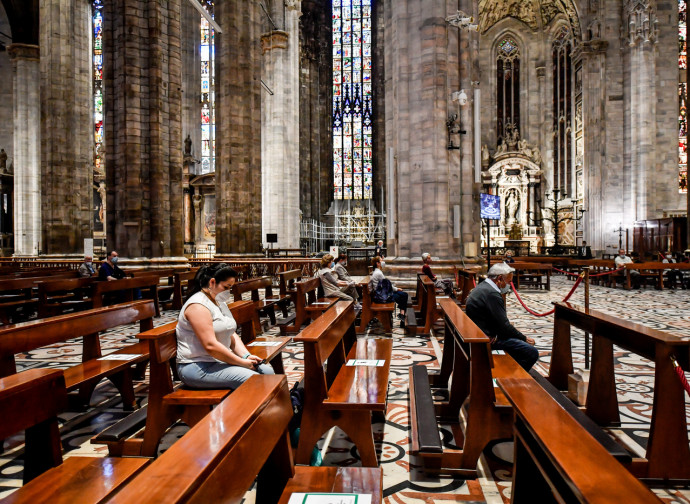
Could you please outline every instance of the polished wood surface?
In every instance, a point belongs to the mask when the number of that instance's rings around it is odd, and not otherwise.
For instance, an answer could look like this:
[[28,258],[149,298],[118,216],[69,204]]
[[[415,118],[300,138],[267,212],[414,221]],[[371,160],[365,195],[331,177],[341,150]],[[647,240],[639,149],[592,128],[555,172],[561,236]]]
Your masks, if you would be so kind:
[[[276,325],[275,307],[279,305],[285,317],[287,314],[287,306],[290,301],[290,297],[286,295],[274,295],[272,290],[273,280],[267,276],[254,278],[236,283],[232,288],[233,295],[236,302],[243,300],[243,294],[249,292],[256,311],[260,315],[268,316],[272,325]],[[260,299],[259,291],[264,288],[264,298]],[[260,327],[257,327],[255,331],[260,332]]]
[[361,302],[362,309],[360,316],[360,323],[356,329],[357,333],[361,334],[365,332],[369,323],[373,318],[377,318],[382,324],[385,332],[388,334],[392,333],[392,325],[391,321],[392,315],[395,309],[395,303],[373,303],[372,297],[368,289],[368,284],[370,280],[370,276],[366,276],[358,284],[362,293]]
[[516,456],[511,503],[556,502],[578,502],[594,504],[625,503],[657,503],[661,502],[654,494],[623,467],[534,380],[502,377],[496,381],[512,405],[519,421],[516,428]]
[[382,487],[382,472],[381,468],[355,467],[314,467],[296,466],[294,477],[290,479],[278,504],[287,504],[292,493],[347,493],[368,494],[372,496],[372,504],[380,504],[383,500]]
[[95,277],[89,277],[85,278],[71,278],[37,282],[38,294],[38,318],[43,318],[60,314],[66,310],[71,309],[78,311],[92,307],[92,301],[89,295],[89,290],[92,283],[98,279]]
[[296,293],[293,298],[295,306],[295,319],[290,325],[281,325],[280,330],[281,334],[300,332],[301,326],[313,319],[318,319],[322,312],[322,308],[330,308],[333,304],[331,299],[321,301],[328,302],[328,305],[319,305],[319,310],[312,312],[308,311],[307,307],[319,301],[318,296],[318,290],[321,284],[319,277],[307,278],[295,283]]
[[545,287],[545,290],[550,290],[550,280],[553,268],[551,264],[520,262],[517,261],[508,265],[516,270],[514,277],[516,290],[520,288],[520,284],[532,285],[539,288]]
[[95,503],[100,502],[111,492],[118,487],[125,484],[150,461],[146,458],[125,458],[79,457],[68,457],[60,466],[51,469],[2,500],[3,504],[10,504],[46,502],[54,504]]
[[[432,328],[435,322],[440,319],[442,315],[438,302],[443,299],[447,299],[447,296],[437,296],[436,288],[434,283],[426,274],[417,273],[417,294],[418,308],[415,308],[416,326],[413,331],[418,334],[430,334]],[[412,332],[409,328],[407,332]]]
[[0,439],[4,439],[25,429],[24,483],[29,481],[51,467],[58,466],[62,462],[60,438],[57,415],[66,408],[67,401],[64,377],[61,370],[33,369],[0,379],[0,411],[5,413],[0,421]]
[[187,293],[192,286],[198,268],[195,268],[187,272],[174,273],[174,281],[173,292],[172,309],[179,310],[182,308]]
[[[304,379],[305,399],[299,443],[296,458],[297,463],[308,464],[313,447],[323,434],[333,426],[338,426],[350,437],[358,449],[364,466],[374,467],[378,465],[371,426],[371,411],[385,411],[390,361],[392,353],[392,343],[391,339],[369,338],[357,339],[354,326],[355,318],[353,301],[339,301],[335,305],[294,338],[295,342],[303,342],[305,366]],[[346,361],[353,358],[381,359],[386,362],[383,367],[345,366]]]
[[690,447],[688,443],[684,390],[674,370],[671,357],[675,358],[684,371],[690,371],[690,337],[678,336],[657,330],[626,320],[622,320],[607,314],[570,303],[555,303],[555,311],[553,348],[549,379],[555,386],[562,390],[567,389],[567,376],[573,369],[570,330],[571,325],[592,334],[592,361],[586,408],[587,415],[601,425],[617,425],[620,421],[615,375],[613,344],[654,362],[654,397],[646,460],[633,461],[632,471],[639,477],[653,479],[669,479],[690,480]]
[[160,310],[158,296],[158,289],[159,277],[156,275],[146,275],[138,277],[121,279],[112,281],[101,281],[95,282],[92,286],[91,295],[94,308],[105,306],[105,298],[108,293],[118,293],[126,299],[120,301],[130,302],[133,301],[136,290],[140,290],[143,296],[154,301],[156,316],[160,316]]
[[456,293],[456,298],[464,308],[468,296],[471,291],[478,283],[477,276],[480,271],[480,267],[472,268],[460,268],[454,267],[455,281],[457,286]]

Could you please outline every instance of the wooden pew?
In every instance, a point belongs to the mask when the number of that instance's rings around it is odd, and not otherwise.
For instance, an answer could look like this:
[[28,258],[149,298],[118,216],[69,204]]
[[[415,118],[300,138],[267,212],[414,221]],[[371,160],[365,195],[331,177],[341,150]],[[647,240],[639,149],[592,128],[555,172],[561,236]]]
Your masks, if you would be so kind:
[[465,306],[467,298],[472,289],[478,284],[477,276],[478,270],[454,267],[456,286],[457,284],[456,296],[461,306]]
[[52,274],[42,275],[37,274],[34,276],[15,278],[16,277],[0,280],[0,321],[4,324],[8,324],[18,315],[18,311],[22,310],[22,318],[26,319],[35,312],[38,302],[36,295],[36,286],[38,282],[48,281],[65,278],[76,278],[78,275],[76,271],[59,271]]
[[677,336],[570,303],[555,303],[554,336],[549,379],[559,390],[567,389],[567,377],[573,370],[570,331],[571,325],[592,334],[592,362],[586,407],[586,414],[600,425],[614,425],[620,423],[616,390],[613,355],[613,344],[655,362],[654,398],[646,459],[633,459],[629,469],[636,477],[653,480],[664,479],[690,481],[690,450],[687,431],[684,390],[673,368],[671,357],[674,356],[685,371],[690,370],[690,338]]
[[92,300],[89,294],[92,284],[98,279],[94,277],[89,277],[85,278],[76,278],[45,281],[37,283],[38,289],[38,318],[43,318],[62,314],[69,310],[77,311],[92,308]]
[[297,291],[295,298],[295,314],[294,318],[284,320],[279,322],[280,333],[282,334],[299,332],[302,326],[311,320],[316,318],[335,304],[339,299],[333,298],[318,297],[318,289],[321,284],[319,277],[305,279],[294,283]]
[[550,281],[552,270],[552,265],[548,264],[535,263],[517,262],[508,265],[516,270],[515,279],[515,286],[518,290],[521,284],[533,286],[539,289],[543,287],[547,290],[550,290]]
[[[145,276],[158,276],[159,282],[157,293],[161,301],[165,301],[169,299],[174,292],[174,275],[177,271],[173,268],[148,268],[141,270],[137,270],[130,275],[134,278]],[[129,272],[129,270],[125,270],[125,274]]]
[[172,309],[179,310],[181,309],[188,292],[193,288],[194,279],[198,268],[195,268],[187,272],[174,273],[174,281],[173,292]]
[[[259,316],[263,315],[268,316],[272,325],[276,325],[275,306],[286,305],[289,301],[289,296],[273,295],[272,286],[272,279],[266,276],[242,281],[234,284],[232,290],[234,301],[242,301],[245,293],[249,292],[252,303]],[[264,299],[260,299],[259,291],[264,288]],[[257,332],[261,331],[261,327],[256,327]]]
[[635,270],[639,271],[641,277],[641,286],[649,279],[653,280],[657,289],[663,289],[664,285],[664,274],[667,269],[690,271],[690,263],[672,263],[650,262],[644,263],[633,263],[625,264],[625,287],[629,290],[632,288],[631,271]]
[[377,318],[382,324],[385,332],[388,334],[392,333],[392,324],[391,319],[395,309],[395,303],[373,303],[371,295],[368,289],[368,284],[370,280],[370,276],[366,276],[358,284],[362,293],[361,303],[362,307],[360,318],[360,323],[355,330],[360,334],[365,332],[369,323],[373,318]]
[[64,370],[64,376],[67,390],[80,389],[80,398],[83,404],[87,404],[96,385],[103,378],[109,378],[118,389],[122,397],[124,409],[131,409],[136,406],[130,368],[134,364],[145,362],[148,358],[148,349],[146,344],[138,343],[119,349],[115,354],[133,354],[137,356],[126,360],[98,360],[102,357],[98,333],[121,325],[139,322],[141,331],[146,331],[153,327],[152,319],[156,309],[151,301],[138,301],[136,302],[63,315],[0,327],[0,378],[17,373],[14,355],[82,336],[82,363]]
[[[392,339],[366,338],[357,339],[355,331],[355,311],[353,301],[337,301],[339,302],[293,339],[304,344],[304,376],[305,400],[299,442],[296,457],[296,463],[308,464],[313,448],[324,433],[333,426],[339,426],[355,444],[360,454],[363,466],[374,467],[378,465],[371,424],[373,411],[385,413],[387,404],[387,393],[392,347]],[[358,366],[346,366],[349,359],[384,360],[381,367]],[[327,370],[323,367],[327,361]]]
[[95,282],[92,286],[91,295],[94,308],[105,306],[106,296],[113,293],[122,297],[119,302],[131,302],[134,298],[135,293],[138,289],[146,299],[150,299],[154,301],[156,317],[160,316],[160,308],[157,291],[159,280],[157,276],[146,275],[140,277],[123,279],[111,281],[101,281]]
[[498,378],[498,385],[513,407],[515,414],[514,438],[515,442],[515,456],[511,494],[511,503],[586,503],[590,504],[629,503],[661,503],[655,495],[620,464],[534,381],[530,379]]
[[449,297],[442,295],[438,297],[434,282],[426,274],[417,274],[418,309],[408,310],[405,330],[407,335],[418,334],[430,334],[433,326],[436,321],[442,317],[441,311],[437,300],[443,299]]
[[[148,401],[145,413],[140,410],[103,431],[92,439],[92,444],[104,444],[108,446],[109,454],[113,456],[155,456],[162,436],[176,421],[181,419],[190,427],[195,425],[230,393],[230,389],[203,390],[190,388],[179,384],[175,385],[172,367],[176,361],[177,342],[176,337],[177,320],[139,334],[137,338],[148,343],[150,359],[150,375]],[[241,301],[228,305],[243,334],[243,339],[251,353],[270,363],[277,373],[284,373],[282,359],[282,350],[289,343],[290,338],[256,337],[253,331],[254,308],[251,301]],[[255,343],[278,343],[273,346],[262,346]]]
[[112,503],[209,502],[227,502],[239,503],[258,476],[256,502],[268,504],[286,504],[293,492],[336,492],[372,494],[372,503],[382,503],[382,472],[378,468],[297,467],[293,465],[287,430],[288,425],[293,413],[285,376],[271,376],[253,376],[196,425],[170,448],[141,472],[129,483],[119,488],[106,502]]
[[[478,459],[483,449],[491,440],[510,437],[512,428],[512,411],[503,394],[494,389],[492,377],[530,377],[509,355],[491,355],[490,340],[469,318],[452,299],[443,299],[440,303],[445,323],[445,343],[440,377],[433,384],[438,386],[446,382],[451,370],[453,378],[447,401],[435,403],[431,393],[431,385],[426,366],[418,365],[410,367],[410,395],[411,453],[418,455],[422,460],[425,473],[448,473],[468,478],[476,478]],[[455,444],[462,446],[460,450],[443,448],[437,425],[437,417],[459,425],[461,407],[465,409],[466,426],[463,433],[459,428],[454,429]]]
[[[282,296],[289,296],[294,306],[297,293],[295,282],[301,280],[303,275],[301,269],[294,269],[276,273],[279,281],[279,294]],[[288,318],[287,308],[289,304],[284,305],[283,317]]]
[[66,408],[67,402],[64,376],[62,370],[32,369],[0,379],[0,411],[4,412],[0,425],[0,441],[22,430],[26,430],[25,439],[24,471],[23,480],[26,483],[51,467],[59,466],[62,462],[60,437],[57,415]]

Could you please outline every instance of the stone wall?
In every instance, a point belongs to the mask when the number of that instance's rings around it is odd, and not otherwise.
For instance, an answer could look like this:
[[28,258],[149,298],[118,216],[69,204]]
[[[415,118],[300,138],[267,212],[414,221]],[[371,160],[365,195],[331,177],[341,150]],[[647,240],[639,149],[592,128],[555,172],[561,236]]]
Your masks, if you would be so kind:
[[196,159],[201,159],[201,107],[200,103],[201,95],[201,74],[199,49],[200,45],[200,13],[187,1],[183,1],[181,5],[182,10],[181,23],[182,70],[182,138],[185,139],[189,135],[192,141],[192,156]]
[[[0,75],[6,76],[0,80],[0,102],[2,105],[0,108],[0,148],[4,148],[8,156],[7,166],[9,168],[13,160],[13,123],[13,109],[11,105],[13,102],[12,75],[12,66],[7,51],[0,51]],[[7,17],[2,4],[0,4],[0,32],[11,35],[11,31]],[[7,46],[11,41],[0,35],[0,41]]]

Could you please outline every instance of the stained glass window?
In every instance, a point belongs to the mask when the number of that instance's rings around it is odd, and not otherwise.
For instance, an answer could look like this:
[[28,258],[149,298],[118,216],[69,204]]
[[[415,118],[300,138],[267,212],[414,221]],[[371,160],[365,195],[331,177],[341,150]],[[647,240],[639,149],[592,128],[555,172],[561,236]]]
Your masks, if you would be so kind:
[[572,93],[572,80],[573,71],[571,55],[572,51],[572,44],[569,28],[562,27],[557,33],[552,46],[553,80],[553,120],[554,154],[553,188],[561,190],[563,194],[573,194],[572,151],[573,140],[572,136],[573,116]]
[[333,99],[334,193],[335,199],[371,199],[373,194],[373,145],[372,114],[373,110],[372,91],[372,0],[333,0],[332,4],[333,30]]
[[514,39],[507,37],[500,42],[498,47],[497,62],[497,138],[505,138],[507,126],[511,125],[520,131],[520,49]]
[[[215,134],[214,79],[214,41],[215,33],[207,19],[201,16],[200,41],[201,79],[200,87],[201,97],[201,173],[215,172]],[[201,4],[213,15],[215,3],[211,0],[204,0]]]
[[687,132],[688,128],[687,113],[687,42],[686,38],[687,34],[687,9],[686,0],[678,0],[679,22],[679,117],[678,135],[679,153],[679,192],[686,193],[688,189],[687,182]]
[[93,93],[94,119],[94,137],[95,147],[94,164],[96,172],[100,172],[104,171],[103,160],[104,124],[103,103],[103,17],[102,13],[103,5],[103,0],[93,0],[93,16],[92,20],[93,28],[93,70],[94,74]]

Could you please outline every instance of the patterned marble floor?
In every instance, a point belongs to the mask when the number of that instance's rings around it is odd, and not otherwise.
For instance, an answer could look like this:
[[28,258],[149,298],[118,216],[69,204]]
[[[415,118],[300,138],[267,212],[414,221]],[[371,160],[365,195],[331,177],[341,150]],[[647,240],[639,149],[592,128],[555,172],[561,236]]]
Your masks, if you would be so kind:
[[[405,337],[402,329],[396,328],[393,333],[394,347],[386,422],[373,425],[384,473],[385,502],[390,503],[436,503],[445,502],[508,503],[510,499],[512,446],[511,441],[500,441],[488,446],[480,460],[480,478],[468,481],[450,477],[428,478],[419,469],[419,461],[409,454],[408,385],[408,366],[422,362],[433,368],[437,367],[441,349],[436,337]],[[661,330],[690,336],[690,291],[658,291],[651,289],[636,291],[613,290],[592,285],[590,307]],[[624,440],[632,450],[643,453],[648,433],[652,399],[653,363],[616,349],[616,375],[622,424],[615,434]],[[87,411],[68,411],[60,416],[64,456],[85,455],[106,455],[103,446],[89,444],[91,436],[125,416],[115,390],[107,382],[101,382]],[[527,313],[511,294],[508,300],[508,316],[524,334],[535,338],[540,352],[539,370],[545,374],[549,365],[554,317],[537,318]],[[64,368],[80,360],[81,344],[77,341],[38,350],[17,358],[18,368],[49,367]],[[0,456],[0,499],[21,485],[23,461],[23,438],[21,434],[5,440],[5,451]],[[359,465],[358,456],[351,443],[341,431],[336,429],[319,443],[326,465]],[[551,308],[551,302],[562,299],[573,284],[562,277],[554,277],[551,291],[524,290],[520,293],[527,305],[535,311],[544,312]],[[129,326],[102,336],[102,345],[105,352],[135,341],[137,326]],[[291,343],[284,358],[287,377],[290,385],[301,378],[303,357],[299,346]],[[667,488],[653,490],[667,503],[690,503],[690,490]],[[573,330],[573,350],[576,367],[584,365],[584,343],[581,331]],[[181,424],[167,435],[161,447],[161,452],[187,430]],[[169,310],[154,322],[159,325],[175,319],[178,314]],[[442,426],[443,440],[449,446],[453,446],[451,426]],[[138,399],[146,400],[146,383],[138,383],[136,390]],[[580,287],[570,301],[582,305],[584,290]],[[380,327],[374,326],[369,331],[369,337],[385,337]],[[249,490],[245,500],[247,504],[254,502],[254,492]]]

